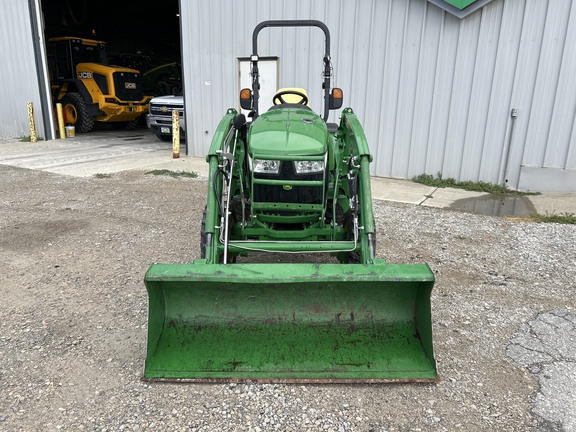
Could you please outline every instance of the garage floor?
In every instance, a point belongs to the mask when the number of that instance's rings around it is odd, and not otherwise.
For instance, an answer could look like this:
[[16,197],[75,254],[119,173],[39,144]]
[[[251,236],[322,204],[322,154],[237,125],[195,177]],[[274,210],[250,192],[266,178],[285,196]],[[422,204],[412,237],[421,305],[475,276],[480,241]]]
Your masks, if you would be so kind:
[[172,143],[159,141],[148,129],[137,129],[130,131],[119,131],[108,129],[99,129],[87,134],[79,134],[72,138],[47,141],[40,141],[35,143],[25,142],[3,143],[0,155],[0,164],[80,177],[84,177],[130,170],[169,169],[175,171],[193,171],[200,175],[207,171],[208,166],[202,158],[186,157],[185,142],[180,145],[180,158],[173,158]]

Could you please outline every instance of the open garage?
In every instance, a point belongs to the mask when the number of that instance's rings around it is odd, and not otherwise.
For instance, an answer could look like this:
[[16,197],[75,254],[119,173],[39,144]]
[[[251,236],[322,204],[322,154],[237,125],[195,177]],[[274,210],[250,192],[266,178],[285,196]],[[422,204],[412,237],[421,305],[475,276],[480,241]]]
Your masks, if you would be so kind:
[[[68,0],[49,0],[42,3],[48,67],[52,99],[61,105],[60,115],[64,124],[80,133],[89,133],[96,127],[105,125],[117,130],[130,130],[140,126],[145,128],[150,99],[156,96],[181,93],[181,73],[178,5],[176,1],[168,2],[157,15],[153,13],[156,8],[153,2],[144,5],[134,2],[124,2],[117,5],[107,2],[95,4],[87,1],[75,2]],[[157,19],[156,31],[151,32],[147,24],[152,15]]]
[[55,37],[68,36],[97,39],[107,42],[110,58],[115,54],[126,54],[147,56],[154,62],[180,61],[180,37],[178,0],[168,0],[163,2],[126,0],[122,1],[103,0],[96,2],[84,0],[42,0],[41,4],[44,20],[45,40]]

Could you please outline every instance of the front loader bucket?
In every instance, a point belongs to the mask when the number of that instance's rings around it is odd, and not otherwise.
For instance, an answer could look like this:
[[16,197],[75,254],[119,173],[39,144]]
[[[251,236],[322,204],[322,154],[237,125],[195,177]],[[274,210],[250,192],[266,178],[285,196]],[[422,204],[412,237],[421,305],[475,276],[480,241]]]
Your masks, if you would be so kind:
[[437,376],[432,344],[430,297],[435,278],[427,265],[391,265],[379,260],[372,264],[208,264],[200,260],[189,264],[156,264],[151,266],[145,278],[149,299],[148,343],[144,379],[199,382],[355,382],[436,381]]

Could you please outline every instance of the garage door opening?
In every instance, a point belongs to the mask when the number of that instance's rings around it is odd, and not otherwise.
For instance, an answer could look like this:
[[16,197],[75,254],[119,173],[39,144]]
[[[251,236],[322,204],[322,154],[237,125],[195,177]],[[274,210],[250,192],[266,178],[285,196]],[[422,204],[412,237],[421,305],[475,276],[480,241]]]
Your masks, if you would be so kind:
[[62,103],[65,124],[74,126],[79,133],[105,129],[118,130],[130,130],[136,128],[146,128],[145,116],[148,111],[148,103],[154,96],[182,94],[182,79],[179,8],[178,0],[169,0],[164,2],[127,0],[122,2],[107,0],[97,2],[66,0],[42,0],[41,4],[45,36],[50,90],[53,104]]

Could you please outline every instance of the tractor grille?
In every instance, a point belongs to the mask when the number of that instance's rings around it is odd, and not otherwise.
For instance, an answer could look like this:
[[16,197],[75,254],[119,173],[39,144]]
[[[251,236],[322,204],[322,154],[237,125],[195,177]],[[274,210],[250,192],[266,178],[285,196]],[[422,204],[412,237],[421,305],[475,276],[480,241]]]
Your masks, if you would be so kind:
[[99,88],[102,93],[102,94],[107,95],[109,94],[109,89],[108,80],[106,76],[101,74],[94,73],[93,76],[94,79]]
[[158,116],[166,116],[171,118],[173,110],[178,110],[181,117],[183,114],[184,108],[183,104],[169,104],[150,103],[150,114]]
[[140,73],[115,72],[113,75],[114,77],[114,84],[116,91],[116,97],[122,101],[141,101],[144,96]]
[[[323,195],[322,187],[318,186],[293,186],[288,190],[279,185],[266,185],[254,184],[254,202],[262,202],[271,203],[276,202],[281,203],[318,204],[322,203]],[[255,174],[255,178],[264,179],[272,179],[312,181],[319,181],[323,180],[323,173],[304,175],[296,175],[294,169],[294,165],[292,161],[282,161],[280,168],[279,175],[259,174]]]

